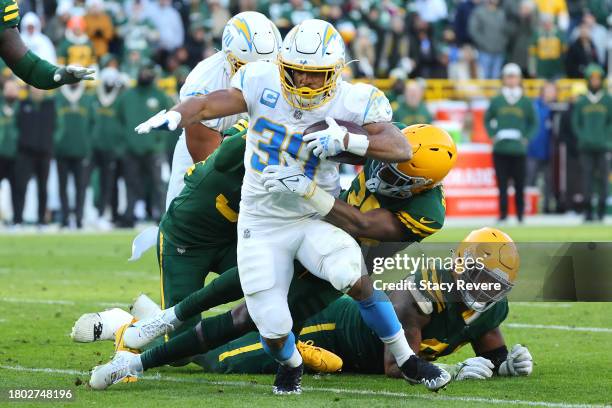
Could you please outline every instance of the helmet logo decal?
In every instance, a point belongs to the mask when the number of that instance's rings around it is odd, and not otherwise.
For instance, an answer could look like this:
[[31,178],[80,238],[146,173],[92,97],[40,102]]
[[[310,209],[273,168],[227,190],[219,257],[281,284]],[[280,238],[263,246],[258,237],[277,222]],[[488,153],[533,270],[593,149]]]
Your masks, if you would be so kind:
[[337,33],[333,28],[332,26],[328,24],[326,28],[323,37],[322,57],[323,56],[324,56],[329,45],[332,39],[334,39]]
[[240,18],[235,18],[233,23],[234,27],[238,30],[239,33],[243,35],[249,47],[250,52],[251,51],[253,46],[253,41],[250,29],[248,25],[244,19]]

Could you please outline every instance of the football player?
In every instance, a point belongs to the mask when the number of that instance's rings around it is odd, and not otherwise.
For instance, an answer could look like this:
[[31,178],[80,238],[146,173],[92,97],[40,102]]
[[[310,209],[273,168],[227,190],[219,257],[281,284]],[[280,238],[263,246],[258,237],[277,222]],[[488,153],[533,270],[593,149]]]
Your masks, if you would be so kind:
[[[449,134],[435,127],[427,125],[407,128],[402,131],[412,145],[419,146],[411,161],[413,165],[402,163],[392,166],[406,183],[394,191],[378,187],[382,185],[401,184],[393,174],[383,171],[379,161],[369,161],[341,198],[349,204],[337,200],[330,214],[346,225],[355,236],[388,241],[401,241],[405,243],[419,241],[439,230],[444,222],[444,199],[440,182],[452,167],[456,157],[456,148]],[[159,347],[155,347],[139,356],[140,364],[146,369],[162,365],[212,349],[255,329],[245,307],[205,319],[195,328]],[[137,348],[192,316],[210,308],[242,297],[237,270],[233,269],[224,273],[210,284],[151,321],[146,319],[124,330],[125,336],[118,335],[118,342],[130,348]],[[342,295],[327,283],[309,274],[299,273],[299,278],[293,280],[289,293],[289,304],[295,320],[294,328]],[[112,382],[104,382],[104,374],[110,378],[113,370],[119,370],[135,357],[126,353],[118,353],[113,365],[107,365],[95,370],[94,386],[106,387]],[[205,219],[214,218],[214,214],[186,204],[175,211],[183,213],[182,220],[186,225],[199,225],[196,217],[203,217],[202,228],[206,228]],[[236,139],[227,139],[215,154],[201,166],[197,165],[193,175],[208,167],[212,169],[218,158]],[[321,366],[321,359],[302,343],[299,351],[311,354],[311,366]],[[208,179],[194,185],[200,190],[211,192],[215,187],[209,184],[214,178],[210,174]],[[117,323],[105,321],[105,332],[111,333],[119,328]],[[224,167],[242,166],[242,151],[237,151],[234,156],[235,165]],[[236,177],[219,174],[219,178],[229,185]],[[186,175],[187,187],[175,202],[182,198],[191,184]],[[204,197],[196,196],[192,202],[205,203]],[[92,333],[92,327],[83,327],[83,333]],[[192,207],[190,219],[186,217],[185,210]],[[205,236],[221,235],[223,231],[215,231]],[[197,233],[188,236],[198,242]],[[175,231],[182,227],[179,223],[174,223]],[[327,353],[325,364],[331,364]],[[230,203],[234,198],[228,195]],[[165,217],[172,217],[170,211]],[[235,202],[239,201],[239,192]]]
[[94,70],[73,65],[58,67],[39,57],[26,47],[21,38],[18,28],[20,19],[19,14],[19,8],[16,0],[0,0],[0,14],[2,18],[0,22],[0,57],[18,77],[28,84],[40,89],[53,89],[66,84],[70,84],[85,80],[94,80]]
[[[517,344],[508,351],[499,326],[508,316],[508,303],[506,297],[516,281],[519,268],[519,255],[509,236],[502,231],[492,228],[483,228],[471,232],[458,247],[457,256],[462,257],[469,253],[478,256],[486,252],[494,255],[485,258],[483,270],[471,269],[459,274],[449,270],[424,269],[408,278],[413,282],[455,282],[459,279],[471,282],[498,282],[503,289],[495,293],[484,291],[473,293],[464,289],[450,292],[415,288],[409,291],[397,290],[388,294],[404,326],[410,343],[425,358],[432,360],[452,354],[469,342],[477,356],[456,364],[443,366],[456,380],[485,379],[494,375],[507,376],[529,376],[533,369],[532,357],[527,347]],[[321,312],[306,321],[299,339],[336,353],[343,361],[342,371],[369,374],[385,374],[392,377],[399,377],[400,373],[396,364],[384,350],[384,345],[364,323],[355,304],[343,296]],[[197,360],[206,371],[222,373],[269,373],[276,369],[275,363],[260,349],[255,333],[250,334],[210,351]]]
[[[364,273],[359,245],[346,232],[320,219],[330,212],[339,189],[338,164],[324,159],[346,152],[387,162],[400,162],[410,159],[412,151],[404,136],[390,123],[392,112],[388,101],[382,92],[370,85],[344,83],[339,77],[346,61],[343,40],[332,25],[322,20],[306,20],[292,29],[284,40],[277,64],[261,61],[241,67],[231,82],[232,88],[185,101],[166,112],[162,112],[135,128],[137,132],[145,133],[155,128],[176,129],[201,120],[248,112],[250,120],[245,157],[245,167],[238,224],[237,258],[241,284],[250,315],[258,329],[264,349],[280,363],[273,389],[274,394],[300,394],[303,360],[295,345],[295,338],[291,330],[293,323],[286,296],[293,276],[293,261],[297,260],[316,276],[330,282],[337,290],[344,291],[358,302],[365,321],[387,345],[407,381],[422,384],[432,391],[442,388],[451,380],[447,372],[417,357],[406,340],[400,323],[385,293],[374,290],[368,275]],[[291,156],[314,181],[306,187],[301,179],[290,176],[282,179],[285,185],[298,181],[296,188],[304,188],[300,197],[269,190],[266,185],[268,173],[283,172],[278,166],[286,156]],[[337,125],[333,118],[345,120],[364,126],[370,136],[351,133]],[[303,137],[301,132],[308,126],[325,119],[330,127]]]

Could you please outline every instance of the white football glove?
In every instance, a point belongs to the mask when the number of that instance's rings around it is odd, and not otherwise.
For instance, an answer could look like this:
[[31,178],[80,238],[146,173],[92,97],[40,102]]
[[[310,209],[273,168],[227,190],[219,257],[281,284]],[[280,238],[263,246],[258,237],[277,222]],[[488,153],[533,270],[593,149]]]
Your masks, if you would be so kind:
[[344,139],[347,134],[347,129],[338,125],[334,119],[327,116],[325,120],[329,128],[303,136],[303,141],[307,142],[307,150],[312,151],[314,155],[322,159],[335,156],[346,150],[344,143]]
[[181,120],[181,115],[179,112],[162,110],[155,115],[144,122],[135,127],[135,131],[139,134],[143,134],[148,133],[152,130],[163,130],[174,131],[178,126]]
[[282,156],[285,164],[277,165],[269,165],[264,168],[262,175],[264,182],[264,186],[268,192],[286,193],[295,194],[303,197],[312,191],[313,185],[313,181],[305,175],[301,164],[287,153],[283,152]]
[[483,357],[472,357],[474,358],[469,358],[462,362],[457,364],[459,368],[458,372],[455,374],[454,379],[458,381],[470,379],[476,379],[481,380],[492,377],[494,365],[491,361]]
[[64,84],[70,84],[84,80],[95,80],[94,76],[95,70],[91,68],[88,68],[75,65],[68,65],[57,69],[54,74],[53,79],[56,82]]
[[516,343],[508,354],[506,360],[500,366],[498,372],[500,376],[527,376],[531,374],[533,367],[532,357],[528,348]]

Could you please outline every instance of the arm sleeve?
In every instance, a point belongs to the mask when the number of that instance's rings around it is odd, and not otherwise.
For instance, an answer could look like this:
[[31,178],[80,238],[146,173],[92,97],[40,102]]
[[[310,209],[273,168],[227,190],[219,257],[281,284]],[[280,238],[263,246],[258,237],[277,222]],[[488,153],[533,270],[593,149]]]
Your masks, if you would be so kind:
[[246,136],[247,129],[245,129],[232,136],[226,137],[223,141],[217,152],[214,164],[215,169],[221,172],[223,172],[235,167],[243,164],[246,145],[245,134]]
[[17,63],[10,67],[15,74],[25,82],[39,89],[54,89],[62,85],[54,80],[53,77],[58,67],[42,59],[32,52],[29,50]]

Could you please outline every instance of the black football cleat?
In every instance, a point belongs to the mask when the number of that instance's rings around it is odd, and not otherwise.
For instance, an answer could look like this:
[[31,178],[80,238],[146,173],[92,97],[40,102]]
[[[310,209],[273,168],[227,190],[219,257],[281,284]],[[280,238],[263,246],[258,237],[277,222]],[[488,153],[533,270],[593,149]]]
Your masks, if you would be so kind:
[[300,366],[293,368],[281,364],[278,369],[274,384],[273,391],[274,395],[289,395],[293,394],[297,395],[302,393],[301,382],[304,367],[303,362]]
[[423,384],[428,390],[436,392],[440,389],[445,387],[451,380],[451,377],[449,373],[435,365],[413,354],[400,368],[403,377],[411,384]]

